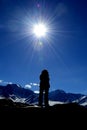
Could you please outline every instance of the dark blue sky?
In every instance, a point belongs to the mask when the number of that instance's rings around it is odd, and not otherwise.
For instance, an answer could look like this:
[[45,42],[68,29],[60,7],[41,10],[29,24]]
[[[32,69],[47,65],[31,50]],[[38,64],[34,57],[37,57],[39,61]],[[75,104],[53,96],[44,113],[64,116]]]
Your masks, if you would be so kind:
[[[87,94],[87,1],[85,0],[0,0],[0,83],[5,84],[10,82],[19,84],[22,86],[31,87],[31,89],[35,91],[38,90],[37,84],[39,84],[39,76],[41,72],[44,68],[48,69],[50,77],[50,82],[51,86],[50,91],[57,89],[62,89],[67,92],[82,93]],[[34,24],[40,20],[41,20],[49,26],[49,32],[45,38],[41,39],[39,44],[37,39],[33,36],[31,32],[33,23]]]

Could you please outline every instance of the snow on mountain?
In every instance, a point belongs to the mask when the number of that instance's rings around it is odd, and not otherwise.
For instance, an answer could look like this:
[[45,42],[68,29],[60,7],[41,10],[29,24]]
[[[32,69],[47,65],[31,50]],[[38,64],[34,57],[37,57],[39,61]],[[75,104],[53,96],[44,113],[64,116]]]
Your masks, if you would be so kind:
[[49,100],[49,105],[52,106],[56,104],[64,104],[64,102],[57,101],[53,101]]
[[37,96],[32,90],[24,88],[19,85],[15,84],[8,84],[5,86],[0,86],[0,96],[5,98],[9,98],[13,100],[14,102],[18,102],[29,103],[27,104],[34,102],[37,98]]
[[74,101],[75,102],[76,102],[81,105],[87,107],[87,96],[85,95],[80,98]]
[[49,100],[53,102],[54,105],[55,103],[57,104],[60,103],[58,104],[62,103],[60,104],[64,103],[62,104],[67,103],[78,103],[80,105],[87,107],[87,95],[76,93],[78,94],[72,93],[66,93],[65,91],[61,90],[56,90],[49,93]]

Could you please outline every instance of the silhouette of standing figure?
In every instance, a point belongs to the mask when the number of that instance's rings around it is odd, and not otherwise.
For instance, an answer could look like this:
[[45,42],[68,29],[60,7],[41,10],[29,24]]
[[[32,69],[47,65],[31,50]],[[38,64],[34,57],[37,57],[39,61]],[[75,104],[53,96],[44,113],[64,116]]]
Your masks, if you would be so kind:
[[40,79],[40,84],[39,88],[40,86],[39,97],[39,106],[43,106],[43,101],[45,106],[45,107],[49,106],[48,99],[48,94],[50,86],[49,82],[50,78],[49,80],[49,74],[47,70],[46,69],[42,70],[42,71],[39,77]]

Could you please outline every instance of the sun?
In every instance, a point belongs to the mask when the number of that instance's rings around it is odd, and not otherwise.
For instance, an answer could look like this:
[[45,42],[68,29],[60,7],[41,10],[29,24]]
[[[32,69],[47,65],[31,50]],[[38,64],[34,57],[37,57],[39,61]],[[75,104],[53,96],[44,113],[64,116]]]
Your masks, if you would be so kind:
[[33,27],[33,32],[37,38],[45,37],[47,32],[47,28],[45,24],[41,23],[37,23],[39,24],[35,24]]

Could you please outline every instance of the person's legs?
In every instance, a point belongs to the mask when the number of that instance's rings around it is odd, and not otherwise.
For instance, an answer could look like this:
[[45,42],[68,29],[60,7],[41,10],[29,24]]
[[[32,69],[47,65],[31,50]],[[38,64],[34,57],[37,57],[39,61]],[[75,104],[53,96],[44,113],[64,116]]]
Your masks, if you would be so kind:
[[43,89],[40,88],[39,95],[39,106],[42,106],[43,104]]
[[48,107],[49,106],[48,99],[48,93],[49,89],[47,89],[49,88],[45,89],[45,93],[44,98],[45,107]]

